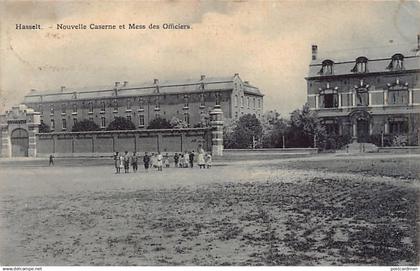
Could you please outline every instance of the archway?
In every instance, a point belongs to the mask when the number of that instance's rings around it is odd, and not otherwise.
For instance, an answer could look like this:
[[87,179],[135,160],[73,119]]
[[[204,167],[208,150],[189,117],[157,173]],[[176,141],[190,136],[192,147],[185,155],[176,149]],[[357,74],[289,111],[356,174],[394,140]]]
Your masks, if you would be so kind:
[[28,157],[29,139],[28,133],[25,129],[19,128],[12,131],[11,136],[12,153],[12,157]]

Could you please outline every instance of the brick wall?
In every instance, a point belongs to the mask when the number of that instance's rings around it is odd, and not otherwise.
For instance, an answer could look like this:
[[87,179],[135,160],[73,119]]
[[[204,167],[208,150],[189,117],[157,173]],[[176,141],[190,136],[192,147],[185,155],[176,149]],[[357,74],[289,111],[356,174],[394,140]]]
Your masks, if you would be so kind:
[[56,157],[73,156],[106,156],[111,154],[116,151],[122,152],[127,151],[132,152],[134,151],[142,153],[146,152],[158,152],[158,151],[171,153],[176,152],[197,150],[200,145],[207,151],[211,151],[211,130],[208,128],[190,128],[188,129],[149,130],[117,131],[83,132],[79,133],[51,133],[37,134],[37,156],[47,156],[53,153]]

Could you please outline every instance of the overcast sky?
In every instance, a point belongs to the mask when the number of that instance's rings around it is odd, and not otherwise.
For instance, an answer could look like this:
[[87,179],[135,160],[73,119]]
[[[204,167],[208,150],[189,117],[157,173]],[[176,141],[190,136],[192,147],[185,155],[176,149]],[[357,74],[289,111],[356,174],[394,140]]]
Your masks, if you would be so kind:
[[[30,89],[59,89],[62,85],[70,88],[100,85],[112,85],[114,81],[145,82],[157,78],[164,80],[183,78],[199,78],[202,73],[208,76],[224,76],[239,73],[241,78],[260,88],[265,95],[264,102],[265,110],[275,109],[284,115],[306,103],[306,76],[311,56],[311,44],[318,44],[320,52],[342,53],[353,48],[381,48],[385,46],[416,45],[416,36],[420,31],[420,2],[308,2],[209,2],[190,1],[186,2],[172,1],[151,3],[137,2],[4,2],[0,3],[0,78],[1,112],[20,102]],[[178,23],[191,25],[192,30],[56,30],[56,24],[146,24]],[[18,23],[23,24],[40,24],[43,30],[15,30]]]

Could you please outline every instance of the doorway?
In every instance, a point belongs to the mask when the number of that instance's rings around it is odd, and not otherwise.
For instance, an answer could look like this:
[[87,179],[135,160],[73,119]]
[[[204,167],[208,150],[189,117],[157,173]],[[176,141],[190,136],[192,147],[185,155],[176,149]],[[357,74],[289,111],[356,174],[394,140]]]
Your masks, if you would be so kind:
[[19,128],[14,130],[11,134],[12,158],[13,157],[27,157],[28,155],[29,141],[28,133],[25,129]]

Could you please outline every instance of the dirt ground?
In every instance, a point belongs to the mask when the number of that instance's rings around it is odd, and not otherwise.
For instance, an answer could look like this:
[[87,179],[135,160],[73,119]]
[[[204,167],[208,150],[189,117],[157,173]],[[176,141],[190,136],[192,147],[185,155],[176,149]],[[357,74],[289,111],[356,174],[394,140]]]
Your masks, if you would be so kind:
[[117,175],[110,164],[102,165],[97,161],[88,163],[67,161],[50,168],[31,162],[0,163],[0,265],[415,265],[418,252],[416,227],[419,180],[418,175],[419,162],[409,158],[395,158],[351,159],[336,157],[318,159],[313,158],[232,163],[225,162],[208,170],[169,168],[161,172],[151,171]]

